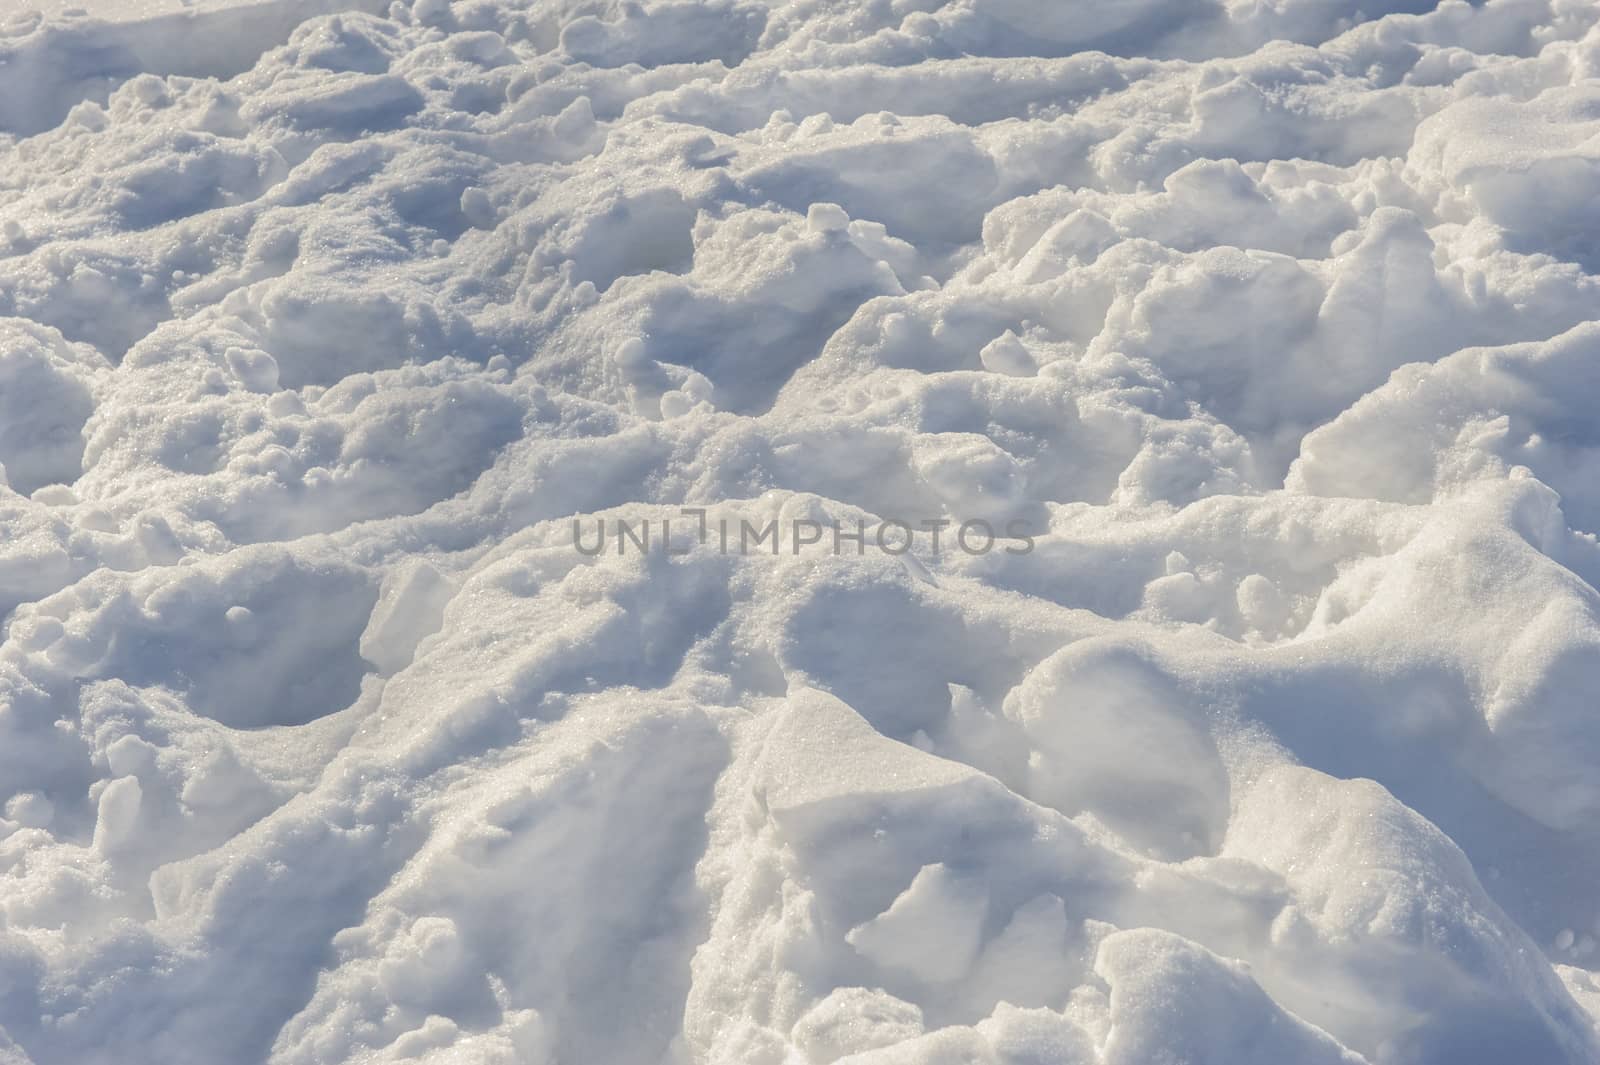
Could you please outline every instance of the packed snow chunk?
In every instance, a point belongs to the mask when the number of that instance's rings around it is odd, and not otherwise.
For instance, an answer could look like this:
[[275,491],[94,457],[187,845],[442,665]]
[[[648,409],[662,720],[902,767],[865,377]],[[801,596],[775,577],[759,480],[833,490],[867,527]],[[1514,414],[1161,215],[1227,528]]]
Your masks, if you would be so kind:
[[1092,1039],[1071,1020],[1051,1010],[1022,1010],[1003,1005],[973,1026],[950,1026],[883,1048],[861,1052],[838,1059],[839,1065],[918,1065],[979,1062],[995,1065],[1035,1065],[1046,1062],[1056,1065],[1099,1065]]
[[[69,627],[40,651],[57,666],[82,679],[119,677],[135,685],[163,684],[181,692],[196,713],[238,728],[303,723],[344,708],[356,700],[367,667],[358,656],[358,640],[378,593],[366,572],[343,562],[299,556],[280,547],[248,548],[199,565],[153,569],[133,577],[104,571],[36,605],[42,616],[60,615]],[[193,652],[178,660],[169,649],[180,642]]]
[[[1012,456],[986,436],[951,432],[920,440],[913,448],[912,469],[949,513],[963,515],[962,525],[975,520],[987,520],[991,530],[1004,528],[1026,499],[1026,475]],[[985,542],[979,534],[990,535],[982,527],[972,526],[973,535],[968,538],[959,527],[955,532],[958,550],[964,543],[980,544]]]
[[[448,784],[450,802],[424,818],[422,837],[409,846],[404,865],[336,939],[336,956],[312,997],[282,1029],[272,1060],[312,1063],[325,1060],[331,1047],[341,1059],[383,1048],[440,1015],[466,1033],[495,1034],[549,1060],[653,1060],[665,1054],[679,1024],[699,901],[692,874],[705,845],[707,792],[726,759],[726,745],[705,713],[674,698],[644,706],[633,698],[586,700],[537,738],[514,744],[509,758]],[[537,871],[537,890],[530,890],[530,870]]]
[[1073,989],[1081,984],[1086,975],[1081,964],[1077,931],[1069,926],[1065,903],[1057,895],[1047,894],[1035,897],[1014,910],[1004,927],[985,944],[972,975],[974,986],[983,1001],[1027,1007],[1056,1008],[1068,1000]]
[[836,989],[809,1010],[797,1023],[793,1031],[794,1042],[814,1065],[827,1065],[848,1054],[893,1045],[921,1035],[924,1027],[921,1009],[881,990],[858,987],[842,987]]
[[1276,1065],[1288,1061],[1317,1065],[1363,1065],[1364,1057],[1342,1046],[1324,1032],[1281,1008],[1257,985],[1244,965],[1226,960],[1179,936],[1153,929],[1116,932],[1101,942],[1095,971],[1110,984],[1111,1031],[1103,1052],[1104,1065],[1143,1065],[1156,1061],[1224,1063],[1231,1065]]
[[1587,322],[1546,341],[1458,351],[1431,366],[1407,367],[1305,440],[1287,481],[1293,488],[1321,495],[1347,495],[1425,503],[1453,495],[1476,481],[1503,479],[1521,465],[1560,493],[1563,513],[1578,529],[1600,531],[1600,496],[1594,488],[1600,467],[1600,438],[1585,417],[1600,394],[1595,355],[1600,352],[1600,327]]
[[782,823],[798,827],[823,824],[830,813],[864,812],[860,807],[895,806],[944,793],[979,796],[988,791],[993,782],[969,767],[930,755],[883,736],[847,704],[817,689],[803,688],[790,694],[785,709],[766,738],[760,762],[761,774],[758,794],[764,807]]
[[766,23],[766,14],[759,6],[734,0],[713,0],[709,3],[692,3],[670,0],[651,0],[647,3],[622,5],[620,19],[609,21],[587,14],[564,25],[559,44],[572,57],[598,66],[613,67],[634,63],[652,67],[670,64],[717,61],[734,67],[751,52]]
[[279,384],[297,389],[309,385],[332,386],[349,374],[391,368],[404,363],[416,348],[418,327],[427,325],[421,305],[410,304],[387,291],[363,292],[340,280],[313,284],[309,279],[295,278],[267,285],[255,299],[265,351],[277,362]]
[[385,577],[380,587],[379,599],[360,641],[361,656],[376,666],[382,675],[390,675],[402,669],[412,661],[421,640],[439,630],[443,623],[444,607],[456,590],[452,582],[426,561],[419,560],[406,564]]
[[1025,346],[1013,331],[1008,330],[980,351],[980,361],[987,371],[1014,376],[1029,376],[1037,370],[1037,365]]
[[[6,70],[0,100],[0,130],[28,136],[54,128],[82,101],[104,101],[107,90],[142,72],[201,78],[227,78],[247,70],[307,19],[339,10],[382,10],[382,0],[143,0],[42,0],[14,9],[22,18],[8,27],[21,33],[0,33],[0,48]],[[54,17],[39,21],[37,8]]]
[[85,427],[94,409],[94,386],[110,366],[87,345],[70,345],[56,332],[13,319],[0,320],[0,463],[4,468],[6,481],[14,491],[26,495],[47,484],[72,484],[82,472]]
[[981,880],[963,876],[943,864],[923,868],[909,886],[883,914],[852,930],[846,938],[856,950],[879,966],[902,969],[924,980],[941,983],[964,976],[975,961],[987,912],[988,894]]
[[[752,414],[768,408],[798,367],[815,358],[829,338],[854,314],[859,303],[874,296],[904,294],[906,284],[872,241],[829,232],[815,232],[801,218],[763,210],[742,210],[725,219],[696,225],[692,268],[680,277],[652,274],[636,284],[615,284],[642,334],[629,381],[636,395],[670,389],[664,375],[649,373],[651,363],[697,371],[713,384],[720,409]],[[744,305],[762,308],[759,315],[738,310]],[[741,293],[737,301],[730,301],[726,288]]]
[[244,109],[241,114],[247,121],[265,125],[282,124],[293,130],[317,131],[348,139],[359,135],[395,129],[423,107],[425,102],[418,90],[401,77],[385,74],[371,75],[354,72],[341,72],[331,76],[294,79],[278,93]]
[[1207,723],[1195,705],[1195,696],[1184,691],[1146,648],[1109,640],[1087,640],[1073,644],[1036,666],[1006,700],[1006,714],[1020,722],[1033,746],[1028,775],[1030,796],[1070,814],[1089,812],[1137,847],[1172,861],[1217,851],[1229,822],[1229,780]]
[[1581,263],[1590,269],[1600,265],[1592,235],[1600,220],[1600,208],[1592,191],[1600,176],[1600,91],[1591,83],[1551,87],[1529,102],[1490,96],[1472,96],[1456,101],[1420,125],[1407,164],[1418,171],[1421,187],[1440,196],[1440,212],[1481,214],[1505,230],[1511,247],[1523,252],[1546,251]]
[[[1223,852],[1230,857],[1245,854],[1285,877],[1295,902],[1274,924],[1273,935],[1283,953],[1271,971],[1276,995],[1369,1057],[1385,1047],[1396,1062],[1419,1064],[1450,1059],[1487,1039],[1503,1056],[1524,1053],[1529,1061],[1581,1061],[1600,1053],[1600,1034],[1570,999],[1531,941],[1488,898],[1464,855],[1445,835],[1372,781],[1340,781],[1301,767],[1280,766],[1267,771],[1242,798]],[[1364,960],[1362,944],[1381,944],[1388,963],[1374,968]]]
[[552,262],[571,261],[572,278],[578,282],[589,281],[602,293],[622,277],[660,271],[677,274],[685,273],[692,264],[694,253],[693,227],[696,213],[675,191],[655,188],[630,198],[618,198],[608,206],[597,204],[559,242],[540,252],[543,259]]
[[94,837],[95,848],[102,852],[111,852],[137,839],[138,833],[137,826],[142,804],[142,790],[137,777],[125,776],[110,782],[100,794]]
[[[834,125],[826,115],[786,143],[751,148],[740,158],[739,180],[757,194],[798,212],[817,202],[837,203],[851,218],[881,221],[893,236],[938,248],[974,240],[981,234],[984,212],[998,179],[994,160],[971,133],[942,118],[902,118],[887,113],[864,116],[849,125]],[[941,178],[930,182],[925,177],[936,172]]]
[[1486,723],[1505,753],[1486,782],[1541,821],[1563,829],[1578,830],[1600,816],[1600,776],[1592,770],[1600,753],[1600,725],[1595,722],[1587,695],[1600,681],[1600,617],[1596,607],[1564,597],[1551,600],[1505,650],[1485,713]]

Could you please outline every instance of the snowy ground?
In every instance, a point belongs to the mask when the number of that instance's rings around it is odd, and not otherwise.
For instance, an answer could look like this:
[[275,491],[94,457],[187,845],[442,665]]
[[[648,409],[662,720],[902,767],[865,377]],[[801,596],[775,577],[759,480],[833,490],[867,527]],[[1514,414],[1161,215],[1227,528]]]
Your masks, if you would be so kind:
[[330,1065],[345,1062],[604,1065],[1595,1065],[1600,1056],[1600,5],[1585,0],[1363,4],[1340,0],[119,0],[33,5],[0,9],[0,605],[0,1061],[8,1065]]

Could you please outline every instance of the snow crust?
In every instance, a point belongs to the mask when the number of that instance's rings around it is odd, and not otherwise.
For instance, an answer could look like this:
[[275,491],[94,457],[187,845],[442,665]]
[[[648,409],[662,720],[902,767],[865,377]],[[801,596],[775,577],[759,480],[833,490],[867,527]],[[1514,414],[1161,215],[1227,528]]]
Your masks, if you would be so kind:
[[[1587,0],[1358,4],[1351,0],[537,0],[254,0],[3,14],[0,64],[0,1062],[850,1065],[1594,1065],[1600,1042],[1600,8]],[[800,536],[798,530],[895,521],[917,529],[910,553]],[[1029,549],[964,550],[958,524],[1030,530]],[[657,532],[651,550],[583,550],[583,536],[625,523]],[[729,551],[695,524],[778,529],[760,549]]]

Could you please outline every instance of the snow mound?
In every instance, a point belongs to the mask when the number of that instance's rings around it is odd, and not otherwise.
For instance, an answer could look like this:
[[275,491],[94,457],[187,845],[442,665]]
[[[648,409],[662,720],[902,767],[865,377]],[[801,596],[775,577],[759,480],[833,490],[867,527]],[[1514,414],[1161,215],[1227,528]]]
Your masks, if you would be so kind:
[[104,0],[0,16],[0,1063],[982,1065],[1589,1065],[1600,1060],[1600,280],[1600,8],[1584,0],[1358,4],[1351,0],[885,0]]

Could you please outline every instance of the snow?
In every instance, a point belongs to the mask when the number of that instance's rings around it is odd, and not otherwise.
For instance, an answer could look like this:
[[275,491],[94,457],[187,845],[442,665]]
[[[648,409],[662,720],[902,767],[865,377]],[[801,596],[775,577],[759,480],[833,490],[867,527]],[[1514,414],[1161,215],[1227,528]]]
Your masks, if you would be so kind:
[[1587,0],[1358,4],[1351,0],[94,0],[0,10],[0,1063],[664,1065],[1593,1065],[1600,1053],[1600,169],[1600,8]]

